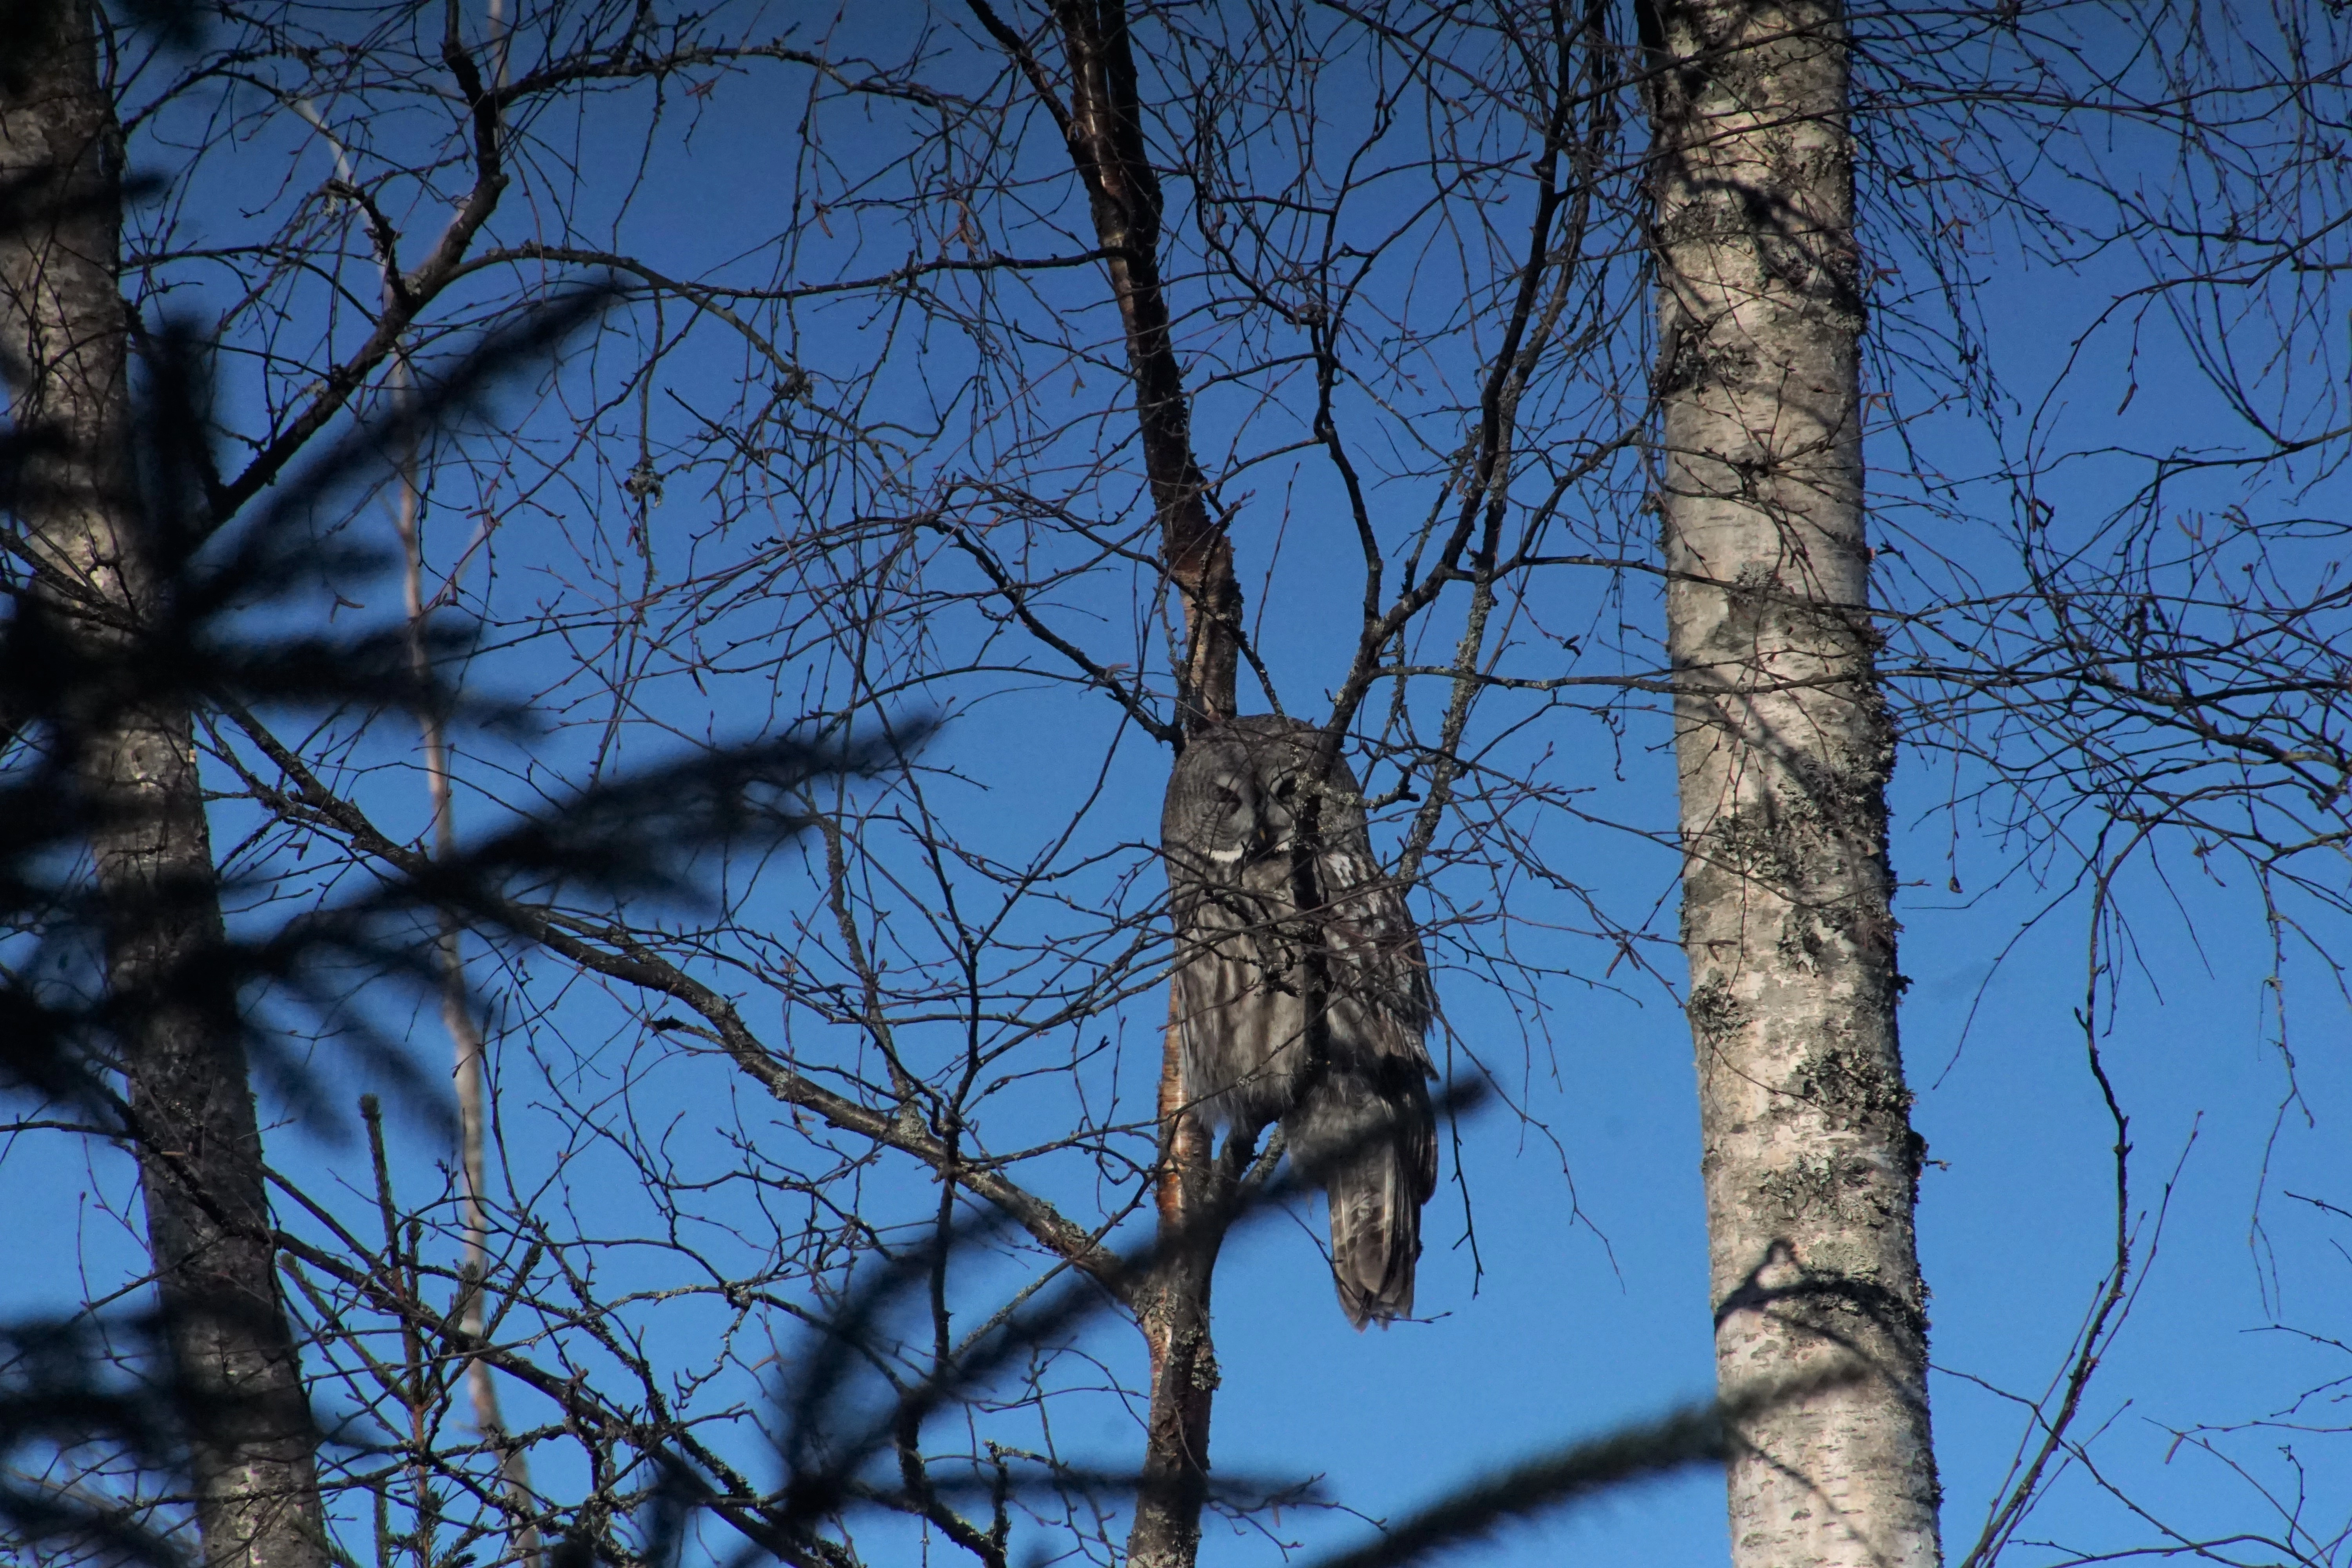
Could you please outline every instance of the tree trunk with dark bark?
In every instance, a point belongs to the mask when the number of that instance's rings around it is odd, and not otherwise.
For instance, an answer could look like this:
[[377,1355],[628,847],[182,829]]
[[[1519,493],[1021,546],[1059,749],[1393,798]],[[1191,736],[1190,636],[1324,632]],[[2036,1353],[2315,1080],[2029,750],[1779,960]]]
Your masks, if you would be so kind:
[[[983,0],[967,0],[982,26],[1013,59],[1058,127],[1083,189],[1121,322],[1149,489],[1160,534],[1161,565],[1181,603],[1185,640],[1176,673],[1178,730],[1184,738],[1236,714],[1242,603],[1226,530],[1211,510],[1208,487],[1190,441],[1190,408],[1159,268],[1163,197],[1144,143],[1136,64],[1122,0],[1055,0],[1051,12],[1068,85],[1058,89],[1045,60]],[[1150,1354],[1151,1410],[1128,1555],[1131,1568],[1191,1568],[1197,1552],[1208,1463],[1209,1424],[1218,1376],[1209,1314],[1213,1273],[1244,1147],[1235,1142],[1220,1162],[1211,1134],[1184,1104],[1175,1033],[1167,1035],[1158,1102],[1161,1150],[1157,1190],[1158,1239],[1155,1267],[1136,1290],[1135,1306]]]
[[1138,1292],[1137,1309],[1150,1351],[1150,1394],[1146,1452],[1128,1550],[1129,1568],[1191,1568],[1197,1555],[1206,1485],[1210,1422],[1220,1375],[1212,1333],[1211,1296],[1230,1179],[1216,1158],[1210,1132],[1185,1110],[1172,1022],[1158,1094],[1163,1152],[1157,1195],[1158,1232],[1156,1264]]
[[[323,1568],[328,1557],[315,1466],[316,1438],[276,1274],[257,1121],[232,988],[221,977],[223,924],[189,711],[183,705],[96,682],[47,741],[71,750],[89,829],[103,921],[109,1013],[126,1076],[163,1331],[193,1474],[195,1512],[208,1568]],[[13,477],[23,546],[36,563],[31,594],[85,668],[123,668],[169,590],[139,507],[131,454],[128,310],[117,288],[121,140],[100,71],[96,27],[88,0],[20,0],[8,22],[9,59],[0,62],[0,174],[8,194],[6,229],[0,233],[0,359],[15,427],[27,451]]]
[[1660,273],[1661,493],[1684,853],[1683,926],[1699,1076],[1719,1383],[1727,1394],[1789,1380],[1797,1392],[1738,1424],[1727,1477],[1733,1560],[1741,1568],[1931,1568],[1941,1560],[1926,1385],[1926,1312],[1913,1226],[1918,1163],[1895,1031],[1898,988],[1885,799],[1895,744],[1874,669],[1864,508],[1859,347],[1864,323],[1847,108],[1849,61],[1842,7],[1829,1],[1658,0],[1641,8],[1654,134],[1654,241]]

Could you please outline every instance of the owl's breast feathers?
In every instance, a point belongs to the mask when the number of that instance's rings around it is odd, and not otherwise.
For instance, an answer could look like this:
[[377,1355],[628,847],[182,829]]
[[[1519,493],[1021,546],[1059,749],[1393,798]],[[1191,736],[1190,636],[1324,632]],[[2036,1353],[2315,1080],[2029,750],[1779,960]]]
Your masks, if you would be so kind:
[[1420,1208],[1434,1190],[1437,1141],[1427,1080],[1435,1077],[1424,1039],[1436,1008],[1423,946],[1399,885],[1383,874],[1368,837],[1360,786],[1342,759],[1335,759],[1324,794],[1316,850],[1307,858],[1282,818],[1282,848],[1271,853],[1230,854],[1234,840],[1264,845],[1266,825],[1254,802],[1292,800],[1320,736],[1310,725],[1257,715],[1223,725],[1189,746],[1171,779],[1162,827],[1178,941],[1171,999],[1184,1087],[1192,1115],[1252,1130],[1280,1121],[1297,1170],[1329,1194],[1333,1273],[1344,1311],[1358,1328],[1412,1312]]

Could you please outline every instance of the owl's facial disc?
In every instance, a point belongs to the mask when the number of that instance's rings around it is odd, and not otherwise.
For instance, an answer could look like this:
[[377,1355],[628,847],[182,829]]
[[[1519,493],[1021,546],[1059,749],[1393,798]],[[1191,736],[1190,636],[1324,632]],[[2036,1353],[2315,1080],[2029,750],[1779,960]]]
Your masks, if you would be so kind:
[[1265,804],[1262,821],[1257,825],[1258,854],[1287,854],[1293,846],[1297,786],[1295,775],[1286,774],[1276,781]]
[[1236,866],[1251,854],[1258,823],[1257,795],[1254,781],[1245,774],[1226,773],[1214,781],[1210,791],[1206,857],[1213,865]]

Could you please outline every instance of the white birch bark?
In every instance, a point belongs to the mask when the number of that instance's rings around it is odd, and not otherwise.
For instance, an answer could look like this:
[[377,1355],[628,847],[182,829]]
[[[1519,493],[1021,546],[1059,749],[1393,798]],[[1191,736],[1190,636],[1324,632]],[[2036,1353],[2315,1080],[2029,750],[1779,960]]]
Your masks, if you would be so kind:
[[1740,1568],[1932,1568],[1941,1560],[1926,1385],[1926,1311],[1913,1230],[1917,1161],[1896,1037],[1897,970],[1885,806],[1894,744],[1874,671],[1864,505],[1859,350],[1863,323],[1843,7],[1830,1],[1659,0],[1643,10],[1655,147],[1654,239],[1660,271],[1661,510],[1665,548],[1684,865],[1683,936],[1691,973],[1689,1014],[1698,1062],[1719,1384],[1726,1393],[1851,1363],[1855,1374],[1745,1421],[1727,1473],[1733,1560]]

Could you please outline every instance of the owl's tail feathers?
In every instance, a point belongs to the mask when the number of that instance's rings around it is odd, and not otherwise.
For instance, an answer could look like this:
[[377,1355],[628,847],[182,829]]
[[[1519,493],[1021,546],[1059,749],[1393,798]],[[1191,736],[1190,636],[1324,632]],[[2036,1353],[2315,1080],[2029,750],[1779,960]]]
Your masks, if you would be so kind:
[[1412,1314],[1420,1238],[1420,1202],[1410,1188],[1400,1151],[1391,1145],[1373,1148],[1331,1171],[1328,1184],[1332,1267],[1339,1304],[1352,1325],[1360,1331],[1374,1321],[1385,1329],[1393,1319]]
[[1419,1081],[1380,1088],[1334,1073],[1308,1089],[1297,1109],[1285,1121],[1289,1150],[1305,1177],[1326,1189],[1329,1207],[1331,1263],[1339,1305],[1358,1331],[1377,1321],[1382,1327],[1412,1311],[1422,1207],[1434,1189],[1435,1131],[1427,1092]]

